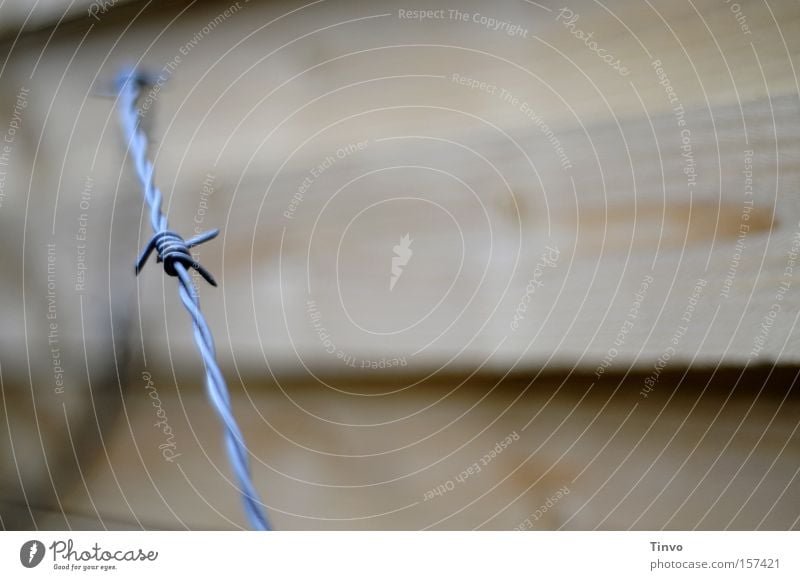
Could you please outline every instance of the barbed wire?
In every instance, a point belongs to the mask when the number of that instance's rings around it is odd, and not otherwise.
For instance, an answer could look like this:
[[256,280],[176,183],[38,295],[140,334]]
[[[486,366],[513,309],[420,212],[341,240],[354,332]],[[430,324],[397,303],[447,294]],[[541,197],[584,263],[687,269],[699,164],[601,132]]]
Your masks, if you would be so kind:
[[241,431],[233,414],[230,396],[224,377],[217,363],[213,336],[200,309],[199,299],[188,270],[193,268],[211,285],[216,286],[216,282],[209,272],[192,258],[189,249],[217,236],[220,230],[212,230],[186,241],[180,235],[169,229],[167,217],[162,213],[162,194],[154,182],[154,167],[148,156],[148,139],[140,124],[139,114],[136,106],[144,87],[150,83],[145,75],[134,69],[125,69],[118,75],[116,85],[118,111],[128,150],[143,190],[144,199],[150,210],[150,221],[154,234],[136,262],[135,273],[139,272],[152,252],[156,252],[158,262],[162,262],[166,273],[177,278],[180,299],[192,318],[194,339],[205,366],[207,394],[225,429],[225,441],[230,463],[239,485],[246,514],[252,527],[258,530],[272,529],[252,480],[248,451]]

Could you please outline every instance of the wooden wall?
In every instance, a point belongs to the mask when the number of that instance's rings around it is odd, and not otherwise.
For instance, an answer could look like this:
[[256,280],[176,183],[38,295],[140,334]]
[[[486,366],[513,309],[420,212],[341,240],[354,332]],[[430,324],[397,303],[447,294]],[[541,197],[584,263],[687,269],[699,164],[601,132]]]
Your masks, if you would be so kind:
[[[170,221],[184,235],[219,226],[224,234],[198,254],[222,285],[199,290],[255,456],[257,478],[281,528],[519,527],[565,485],[570,491],[533,528],[797,527],[795,366],[800,358],[797,332],[800,234],[797,53],[800,10],[791,2],[694,2],[459,3],[421,19],[393,2],[221,2],[121,3],[94,18],[74,15],[51,28],[6,35],[0,74],[0,131],[10,138],[0,200],[3,245],[0,343],[5,415],[13,441],[0,457],[6,520],[31,525],[22,490],[28,488],[44,514],[66,510],[78,525],[233,527],[242,522],[219,446],[219,430],[205,401],[191,329],[170,281],[153,262],[134,280],[130,265],[149,234],[138,188],[125,158],[109,87],[120,66],[138,62],[158,80],[141,104]],[[143,373],[151,375],[181,443],[181,462],[163,460]],[[520,436],[471,483],[428,501],[424,493],[452,479],[513,432]],[[392,261],[407,234],[411,253],[393,284]],[[57,514],[42,525],[66,525]]]

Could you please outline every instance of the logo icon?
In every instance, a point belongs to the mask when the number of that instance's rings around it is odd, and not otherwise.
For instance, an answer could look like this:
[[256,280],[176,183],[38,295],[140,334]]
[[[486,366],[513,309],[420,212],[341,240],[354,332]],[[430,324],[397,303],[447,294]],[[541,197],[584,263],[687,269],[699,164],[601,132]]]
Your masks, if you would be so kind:
[[33,568],[40,564],[45,555],[45,547],[43,543],[37,540],[29,540],[23,544],[20,550],[20,561],[23,566],[27,568]]
[[393,247],[394,256],[392,258],[391,266],[390,291],[392,291],[403,272],[403,267],[407,265],[413,254],[413,251],[410,247],[413,241],[407,232],[403,237],[400,238],[399,244]]

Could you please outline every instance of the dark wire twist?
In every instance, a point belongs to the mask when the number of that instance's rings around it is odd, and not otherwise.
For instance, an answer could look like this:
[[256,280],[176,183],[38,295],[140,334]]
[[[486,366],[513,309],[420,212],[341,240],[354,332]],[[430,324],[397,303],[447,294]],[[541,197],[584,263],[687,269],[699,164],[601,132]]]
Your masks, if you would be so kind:
[[188,249],[214,238],[219,234],[219,230],[215,229],[195,237],[187,241],[172,230],[164,230],[154,234],[140,255],[135,265],[135,273],[138,275],[151,253],[155,250],[157,254],[157,262],[163,262],[165,272],[171,276],[178,276],[175,266],[176,262],[182,264],[185,269],[194,268],[211,286],[217,286],[216,282],[211,274],[193,259]]
[[136,70],[125,70],[118,76],[116,85],[120,119],[134,167],[143,189],[144,199],[150,210],[150,221],[154,234],[137,261],[135,269],[138,274],[150,254],[155,251],[167,274],[178,277],[179,283],[179,295],[184,306],[192,318],[194,339],[205,366],[207,395],[225,428],[226,447],[233,471],[236,476],[247,516],[252,526],[259,530],[269,530],[270,526],[250,473],[249,454],[241,431],[232,412],[230,396],[225,380],[217,363],[213,338],[207,323],[201,311],[198,298],[188,269],[194,269],[212,285],[217,285],[212,276],[192,258],[189,252],[190,248],[215,237],[219,232],[214,230],[186,241],[168,228],[167,217],[161,212],[162,194],[154,182],[154,168],[147,155],[147,138],[140,125],[136,105],[142,90],[148,83],[148,79]]

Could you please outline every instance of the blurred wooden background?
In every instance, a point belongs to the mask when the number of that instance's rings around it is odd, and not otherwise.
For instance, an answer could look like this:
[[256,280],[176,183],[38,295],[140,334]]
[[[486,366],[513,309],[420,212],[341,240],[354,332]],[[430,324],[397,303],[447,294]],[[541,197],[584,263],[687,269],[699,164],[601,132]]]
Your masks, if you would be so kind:
[[[279,529],[334,528],[795,528],[800,524],[796,381],[800,211],[797,194],[800,105],[796,66],[800,9],[795,2],[698,2],[465,2],[442,8],[379,2],[236,2],[96,3],[31,19],[5,19],[0,128],[10,140],[0,194],[3,269],[0,338],[4,417],[0,515],[7,527],[234,528],[244,523],[220,445],[220,430],[205,399],[189,324],[170,280],[152,263],[134,280],[130,265],[147,237],[139,191],[127,164],[108,87],[120,66],[136,62],[158,80],[141,104],[171,225],[185,235],[219,226],[224,234],[198,254],[222,284],[200,291],[253,455],[256,479]],[[154,400],[168,415],[178,459],[165,461],[163,426],[155,425]],[[411,253],[392,287],[392,260],[407,234]],[[493,457],[490,451],[512,434],[512,442]]]

